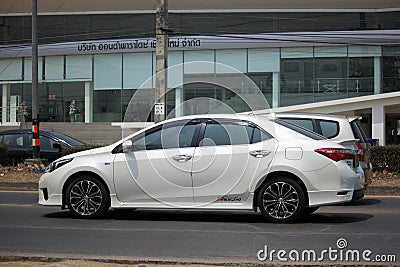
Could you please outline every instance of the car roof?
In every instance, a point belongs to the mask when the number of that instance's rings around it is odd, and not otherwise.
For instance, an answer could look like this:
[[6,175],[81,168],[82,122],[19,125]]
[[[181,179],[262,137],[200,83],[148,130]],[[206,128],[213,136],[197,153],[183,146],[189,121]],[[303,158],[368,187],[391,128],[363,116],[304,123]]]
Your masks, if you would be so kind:
[[[276,122],[276,118],[268,116],[257,114],[242,114],[235,113],[231,114],[209,114],[191,115],[174,118],[172,118],[162,121],[147,128],[142,129],[125,137],[116,143],[121,143],[126,140],[134,136],[142,134],[150,128],[154,128],[167,123],[172,123],[178,121],[189,121],[199,119],[215,119],[216,121],[221,120],[241,120],[250,122],[254,123],[259,126],[266,129],[271,126],[275,128],[276,127],[284,129],[288,131],[289,135],[293,137],[293,136],[305,138],[313,138],[293,129],[291,129]],[[306,129],[306,131],[311,133],[315,135],[319,135],[315,133]],[[268,132],[276,138],[275,132]],[[296,125],[292,124],[291,125],[296,128],[303,129]]]
[[[265,117],[266,116],[241,114],[234,113],[232,114],[207,114],[191,115],[173,118],[172,119],[168,119],[168,122],[184,120],[203,119],[235,119],[253,121],[259,118],[261,119],[265,119]],[[161,121],[160,124],[165,123],[165,121]]]
[[[60,140],[65,143],[72,146],[76,145],[78,143],[85,145],[85,142],[79,140],[69,136],[63,133],[51,130],[40,130],[40,134],[42,134],[47,137],[58,140]],[[19,134],[23,133],[30,134],[32,133],[32,129],[26,128],[22,129],[14,129],[2,131],[1,130],[0,135],[9,134]]]

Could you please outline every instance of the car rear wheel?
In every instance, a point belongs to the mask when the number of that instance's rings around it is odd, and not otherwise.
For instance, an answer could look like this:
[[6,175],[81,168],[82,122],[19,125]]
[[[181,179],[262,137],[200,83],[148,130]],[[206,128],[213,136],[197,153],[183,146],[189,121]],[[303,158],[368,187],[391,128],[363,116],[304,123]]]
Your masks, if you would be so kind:
[[105,186],[96,178],[92,176],[80,176],[72,181],[67,188],[66,193],[66,202],[68,207],[70,211],[75,217],[80,218],[98,218],[104,216],[107,212],[110,206],[110,198]]
[[285,223],[288,222],[292,222],[300,218],[304,212],[306,207],[306,199],[303,190],[297,182],[292,179],[285,177],[274,177],[276,178],[269,179],[262,187],[258,195],[258,205],[262,214],[268,221]]

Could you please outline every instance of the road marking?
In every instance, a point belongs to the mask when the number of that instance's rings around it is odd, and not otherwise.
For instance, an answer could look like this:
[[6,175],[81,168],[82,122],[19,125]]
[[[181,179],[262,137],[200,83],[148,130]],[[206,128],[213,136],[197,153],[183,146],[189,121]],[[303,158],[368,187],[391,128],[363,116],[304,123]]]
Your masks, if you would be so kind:
[[391,198],[396,199],[400,198],[400,196],[393,196],[385,195],[387,196],[383,195],[366,195],[365,198]]
[[30,204],[19,204],[5,203],[1,203],[0,206],[1,207],[7,206],[12,207],[31,207],[36,205]]
[[[32,229],[58,230],[73,230],[96,231],[114,231],[131,232],[129,231],[146,232],[150,231],[153,232],[184,232],[207,233],[223,233],[246,234],[271,234],[280,236],[283,235],[288,235],[297,236],[305,234],[310,235],[337,235],[337,232],[327,233],[329,232],[320,232],[316,233],[312,231],[305,231],[285,232],[283,233],[278,230],[274,232],[270,231],[246,231],[224,230],[212,230],[190,229],[173,229],[139,228],[116,228],[76,227],[62,227],[40,226],[35,226],[13,225],[14,226],[6,225],[0,225],[0,228],[7,229],[19,229],[23,228]],[[383,233],[373,233],[375,232],[361,233],[350,232],[346,233],[342,232],[339,234],[346,235],[360,235],[369,236],[382,235]],[[385,233],[383,235],[395,236],[400,236],[400,233]]]
[[38,191],[26,191],[10,190],[0,190],[0,193],[17,193],[32,194],[38,194]]

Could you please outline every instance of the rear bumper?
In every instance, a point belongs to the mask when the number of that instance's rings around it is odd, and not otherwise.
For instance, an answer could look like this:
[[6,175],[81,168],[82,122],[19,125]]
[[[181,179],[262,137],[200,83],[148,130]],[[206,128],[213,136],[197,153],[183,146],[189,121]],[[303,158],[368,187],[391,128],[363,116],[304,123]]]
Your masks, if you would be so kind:
[[[312,191],[308,191],[309,205],[311,207],[315,206],[328,205],[339,203],[351,202],[353,195],[353,189],[343,189],[341,190],[334,190]],[[342,193],[347,192],[344,194]]]
[[355,191],[362,190],[360,189],[365,189],[366,185],[366,178],[364,170],[360,167],[358,167],[356,171],[356,172],[358,175],[357,179],[355,179],[354,190]]
[[323,168],[315,171],[305,173],[308,179],[307,190],[308,198],[310,207],[317,206],[334,204],[336,203],[351,202],[353,195],[353,191],[358,189],[357,186],[364,189],[364,176],[361,167],[356,171],[351,168],[344,162],[341,161],[330,164]]
[[362,189],[354,190],[353,194],[352,201],[358,200],[363,198],[365,193],[365,189],[363,187]]

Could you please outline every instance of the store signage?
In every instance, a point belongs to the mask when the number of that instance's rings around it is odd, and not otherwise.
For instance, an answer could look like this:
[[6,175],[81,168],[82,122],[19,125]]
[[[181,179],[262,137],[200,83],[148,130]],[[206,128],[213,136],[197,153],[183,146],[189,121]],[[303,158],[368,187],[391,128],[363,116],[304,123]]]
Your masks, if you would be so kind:
[[[228,35],[214,36],[190,36],[170,37],[168,44],[169,50],[193,50],[216,49],[253,48],[276,47],[322,46],[343,46],[343,44],[354,45],[358,45],[362,44],[367,45],[400,44],[400,40],[399,36],[400,30],[372,30],[370,31],[348,31],[326,32],[303,32],[281,33],[259,34]],[[121,53],[128,52],[140,52],[155,51],[156,43],[155,38],[140,38],[136,39],[97,40],[48,44],[38,45],[39,56],[68,55],[91,54]],[[31,57],[31,46],[12,46],[0,46],[0,58],[15,57]]]
[[164,115],[165,113],[165,105],[162,103],[155,103],[154,110],[154,114],[157,115]]
[[[156,41],[149,39],[145,40],[141,39],[134,40],[124,40],[96,42],[83,42],[77,44],[77,51],[82,52],[107,51],[111,51],[116,50],[120,51],[143,50],[154,50],[156,47]],[[201,47],[201,39],[193,38],[174,38],[169,40],[168,46],[171,50],[171,48],[182,48],[180,49],[188,48]]]

